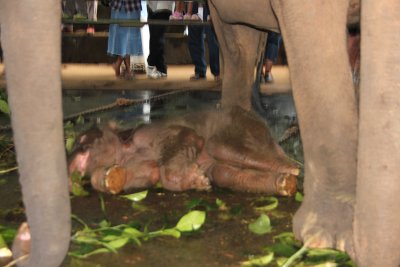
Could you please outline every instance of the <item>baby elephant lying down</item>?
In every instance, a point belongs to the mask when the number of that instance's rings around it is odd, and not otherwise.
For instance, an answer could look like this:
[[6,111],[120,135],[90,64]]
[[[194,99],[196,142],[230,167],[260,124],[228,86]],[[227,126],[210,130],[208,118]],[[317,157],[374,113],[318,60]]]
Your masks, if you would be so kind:
[[100,191],[115,194],[128,189],[150,187],[160,182],[164,188],[174,191],[180,191],[192,189],[201,190],[208,190],[211,184],[240,191],[257,192],[287,196],[293,195],[296,191],[296,182],[299,171],[298,167],[288,160],[283,151],[274,141],[265,123],[254,114],[237,107],[226,110],[215,110],[190,114],[177,118],[139,127],[133,130],[125,131],[119,131],[114,127],[109,126],[103,130],[93,129],[84,134],[80,137],[78,147],[72,154],[69,160],[69,174],[78,171],[82,175],[90,175],[92,187]]

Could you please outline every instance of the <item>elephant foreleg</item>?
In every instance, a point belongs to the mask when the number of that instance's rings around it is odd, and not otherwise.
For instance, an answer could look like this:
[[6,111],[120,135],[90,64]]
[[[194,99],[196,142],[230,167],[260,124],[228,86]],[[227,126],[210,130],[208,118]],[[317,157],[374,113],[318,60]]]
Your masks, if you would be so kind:
[[399,16],[400,2],[396,0],[389,0],[385,1],[362,1],[361,62],[360,123],[358,162],[358,169],[354,231],[357,266],[385,266],[396,267],[400,266],[400,188],[399,169],[400,155],[399,151],[400,129],[400,122],[398,116],[400,112],[399,102],[400,98],[400,53],[399,49],[400,35],[400,21]]
[[255,67],[263,50],[259,48],[264,47],[266,39],[266,33],[249,27],[244,25],[232,24],[225,23],[220,17],[214,6],[211,3],[210,8],[212,19],[222,54],[223,62],[223,73],[222,96],[221,103],[223,107],[229,107],[237,104],[246,110],[251,110],[251,92],[255,77]]
[[[294,229],[296,236],[311,246],[320,247],[333,247],[353,253],[352,238],[352,227],[354,196],[355,192],[357,133],[357,119],[356,99],[352,83],[350,67],[348,61],[346,47],[346,16],[349,3],[345,0],[329,1],[307,1],[297,0],[293,1],[275,0],[271,3],[277,15],[283,36],[289,64],[294,97],[300,125],[305,158],[305,199],[300,209],[296,214],[294,220]],[[336,218],[341,218],[340,224]]]
[[0,0],[1,35],[5,58],[7,88],[11,113],[12,124],[24,204],[31,235],[31,247],[26,266],[59,266],[64,258],[68,249],[70,237],[70,207],[62,120],[60,52],[61,48],[60,23],[60,2],[51,0],[36,1],[32,0],[24,0],[16,1]]

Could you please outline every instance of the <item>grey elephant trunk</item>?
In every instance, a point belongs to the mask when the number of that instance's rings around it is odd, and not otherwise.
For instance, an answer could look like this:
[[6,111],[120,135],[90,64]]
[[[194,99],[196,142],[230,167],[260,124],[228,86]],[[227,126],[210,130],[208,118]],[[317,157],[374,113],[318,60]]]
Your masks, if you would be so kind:
[[31,235],[30,254],[23,266],[56,266],[60,265],[66,254],[69,245],[70,235],[70,209],[65,152],[63,140],[60,55],[61,50],[60,21],[61,7],[59,1],[45,0],[39,2],[31,0],[1,1],[0,17],[2,29],[1,34],[5,58],[7,87],[12,117],[12,123],[24,203]]

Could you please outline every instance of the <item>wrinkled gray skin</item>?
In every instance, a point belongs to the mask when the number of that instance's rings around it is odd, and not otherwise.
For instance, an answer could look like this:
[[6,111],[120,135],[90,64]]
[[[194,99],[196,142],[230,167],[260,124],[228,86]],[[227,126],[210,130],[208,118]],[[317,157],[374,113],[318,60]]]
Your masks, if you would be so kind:
[[305,200],[294,218],[294,230],[296,237],[302,240],[310,247],[331,247],[347,251],[356,261],[358,266],[400,266],[400,180],[398,175],[400,171],[400,119],[400,74],[400,0],[362,1],[361,20],[361,69],[360,100],[358,104],[352,82],[348,56],[346,50],[346,26],[347,14],[354,16],[354,12],[348,9],[350,0],[325,1],[285,0],[238,0],[234,1],[210,0],[211,15],[220,45],[224,62],[224,76],[222,88],[222,105],[226,107],[238,103],[246,109],[250,109],[251,86],[254,80],[254,68],[264,45],[265,36],[264,29],[280,30],[283,36],[289,64],[294,97],[300,125],[305,157]]
[[[67,253],[70,237],[70,208],[65,151],[63,140],[61,93],[61,75],[60,52],[61,48],[60,23],[61,5],[59,1],[49,0],[20,0],[16,1],[0,0],[1,41],[5,57],[7,87],[12,117],[12,124],[24,204],[32,237],[30,255],[24,265],[29,266],[59,266]],[[22,252],[16,250],[17,256]]]

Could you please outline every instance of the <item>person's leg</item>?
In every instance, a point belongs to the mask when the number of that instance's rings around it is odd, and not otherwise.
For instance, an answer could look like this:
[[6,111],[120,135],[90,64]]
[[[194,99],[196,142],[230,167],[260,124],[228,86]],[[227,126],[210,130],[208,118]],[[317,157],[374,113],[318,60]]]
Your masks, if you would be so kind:
[[179,1],[175,1],[175,10],[173,14],[169,16],[169,19],[172,20],[181,20],[183,19],[184,3],[185,2]]
[[[63,12],[63,17],[70,19],[72,19],[73,16],[75,12],[75,1],[73,0],[66,0],[62,2]],[[62,30],[65,32],[73,32],[73,25],[71,24],[64,24]]]
[[[166,75],[167,73],[167,67],[165,63],[164,54],[164,35],[166,28],[165,26],[157,25],[149,25],[150,37],[150,43],[149,48],[150,52],[147,60],[149,66],[155,66],[158,71]],[[163,12],[154,13],[148,7],[148,19],[157,19],[168,20],[169,16],[171,13],[167,11]]]
[[212,27],[210,26],[206,26],[205,29],[207,37],[208,46],[209,54],[209,61],[211,73],[213,74],[216,80],[220,80],[219,55],[219,45],[214,31]]
[[130,57],[130,55],[126,55],[123,59],[125,66],[126,70],[124,76],[124,78],[129,80],[133,78],[133,74],[131,70]]
[[[98,1],[96,0],[90,0],[92,1],[87,1],[87,7],[88,19],[90,20],[97,21],[97,17]],[[92,34],[94,34],[95,30],[94,25],[90,25],[90,23],[87,28],[87,33]]]
[[196,80],[201,79],[206,77],[206,67],[207,67],[205,58],[204,39],[204,26],[189,26],[189,37],[188,46],[192,61],[195,67],[195,75],[191,77],[191,80]]
[[75,7],[77,12],[82,15],[82,16],[87,18],[88,16],[87,5],[86,0],[75,0]]
[[265,82],[272,82],[273,80],[271,72],[273,63],[276,62],[278,56],[281,39],[281,37],[279,33],[268,31],[267,41],[264,60],[264,72],[263,77],[264,75]]
[[63,13],[67,16],[72,18],[75,13],[75,0],[67,0],[64,2],[63,9]]
[[192,16],[193,12],[193,2],[191,1],[190,0],[187,4],[187,8],[184,16],[183,19],[188,20],[190,20]]
[[113,67],[115,74],[116,77],[120,77],[121,75],[120,68],[123,61],[123,58],[121,56],[117,56],[117,60],[116,61],[113,65]]

